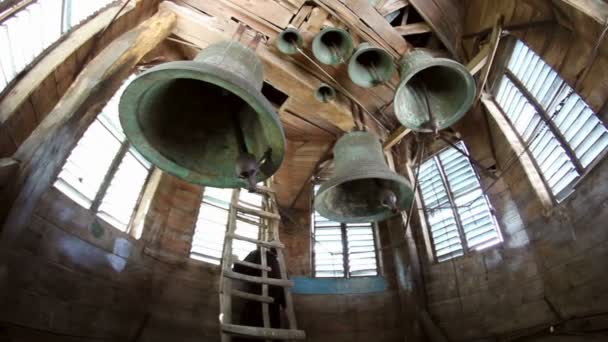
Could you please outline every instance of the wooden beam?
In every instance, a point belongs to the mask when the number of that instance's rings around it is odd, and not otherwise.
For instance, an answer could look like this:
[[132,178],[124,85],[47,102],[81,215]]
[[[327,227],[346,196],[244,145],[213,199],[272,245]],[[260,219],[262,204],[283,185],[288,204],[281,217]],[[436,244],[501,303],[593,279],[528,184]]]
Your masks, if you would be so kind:
[[425,21],[433,30],[436,35],[456,59],[460,59],[461,55],[461,38],[464,22],[462,6],[458,1],[446,0],[410,0],[411,5],[422,17]]
[[167,11],[161,11],[119,37],[98,54],[80,73],[62,99],[15,153],[14,158],[21,162],[21,166],[11,187],[4,192],[2,210],[11,209],[7,213],[2,211],[3,225],[1,242],[8,243],[14,241],[22,230],[27,226],[41,196],[50,188],[72,148],[103,106],[115,93],[142,57],[158,45],[169,35],[176,20],[175,14]]
[[605,25],[608,20],[608,3],[598,0],[558,0],[572,7],[588,16],[601,25]]
[[502,33],[503,16],[499,14],[496,18],[492,33],[489,41],[487,44],[487,52],[486,63],[484,64],[482,74],[480,75],[479,82],[477,86],[477,97],[475,101],[476,104],[481,96],[481,91],[485,90],[485,86],[492,67],[493,62],[496,54]]
[[11,158],[0,158],[0,189],[5,188],[6,184],[13,180],[16,173],[19,168],[19,162]]
[[407,0],[388,0],[383,3],[381,7],[377,8],[378,13],[384,17],[385,16],[391,13],[401,9],[409,5],[409,1]]
[[474,76],[486,65],[488,58],[490,48],[489,45],[484,45],[480,51],[467,63],[466,67],[469,72]]
[[401,126],[398,128],[390,133],[386,140],[384,141],[383,146],[384,151],[390,150],[393,146],[400,142],[405,136],[412,132],[412,130],[407,128],[403,126]]
[[521,165],[528,177],[532,188],[537,195],[544,208],[548,210],[553,207],[553,199],[544,179],[539,172],[535,162],[527,151],[527,147],[519,137],[510,124],[496,103],[492,95],[482,91],[481,101],[486,111],[494,121],[505,137],[510,147],[518,158]]
[[424,22],[419,22],[421,23],[416,23],[399,26],[396,26],[395,29],[400,35],[405,36],[417,34],[427,33],[432,31],[431,27],[426,23]]
[[[87,43],[105,28],[116,14],[120,3],[105,10],[86,23],[81,27],[68,35],[66,39],[59,44],[36,64],[33,68],[22,77],[2,99],[0,103],[0,124],[4,124],[9,120],[11,116],[19,114],[19,110],[29,97],[49,75],[57,69],[73,54],[83,45]],[[126,15],[135,10],[136,5],[130,4],[123,10],[118,18]]]

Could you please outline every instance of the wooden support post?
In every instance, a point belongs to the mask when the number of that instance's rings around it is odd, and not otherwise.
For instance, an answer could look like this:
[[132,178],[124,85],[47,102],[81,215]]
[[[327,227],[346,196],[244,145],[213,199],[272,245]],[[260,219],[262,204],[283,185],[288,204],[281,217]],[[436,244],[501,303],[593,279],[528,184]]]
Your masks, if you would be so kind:
[[498,47],[502,33],[503,17],[502,15],[498,15],[495,22],[490,40],[487,45],[487,54],[486,61],[482,69],[483,69],[481,76],[480,74],[479,82],[477,90],[477,97],[474,103],[477,103],[481,96],[481,92],[485,90],[485,86],[490,73],[491,69]]
[[166,11],[161,11],[115,40],[89,63],[78,76],[61,100],[16,152],[14,158],[22,162],[13,183],[4,193],[2,219],[3,219],[2,242],[10,244],[28,224],[40,197],[50,188],[72,148],[106,102],[112,97],[140,59],[168,36],[176,20],[176,15]]
[[389,150],[395,145],[401,141],[405,136],[409,134],[413,130],[403,127],[405,126],[401,126],[398,128],[390,133],[386,140],[384,141],[383,146],[383,150],[385,151]]
[[[232,270],[232,238],[225,238],[221,263],[221,267],[222,273],[220,279],[220,289],[219,293],[220,305],[220,324],[232,324],[232,278],[228,278],[228,274],[234,273]],[[233,189],[229,211],[227,230],[227,234],[234,234],[236,229],[236,217],[237,213],[236,206],[237,205],[240,193],[240,189]],[[221,342],[229,342],[232,340],[230,335],[221,332]]]

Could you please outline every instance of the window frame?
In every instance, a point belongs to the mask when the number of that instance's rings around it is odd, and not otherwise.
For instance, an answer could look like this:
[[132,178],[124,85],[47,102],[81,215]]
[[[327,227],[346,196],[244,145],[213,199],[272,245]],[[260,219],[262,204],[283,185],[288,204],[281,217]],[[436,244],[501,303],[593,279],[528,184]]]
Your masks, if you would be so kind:
[[[196,220],[192,228],[193,233],[188,256],[192,260],[215,266],[221,265],[225,243],[226,235],[230,221],[230,217],[229,213],[231,209],[232,196],[234,196],[234,189],[230,188],[225,188],[203,187],[201,195],[201,200],[196,215]],[[218,256],[201,253],[195,246],[194,238],[199,230],[205,233],[206,225],[199,226],[199,221],[208,221],[204,223],[209,223],[209,219],[201,218],[201,211],[206,206],[225,211],[226,215],[226,220],[223,224],[223,235],[221,241],[221,248]],[[260,228],[263,218],[253,215],[237,213],[236,221],[235,234],[259,240],[262,239],[263,230]],[[244,260],[248,253],[257,247],[255,243],[233,239],[232,254],[238,256],[240,260]],[[218,204],[212,202],[214,200],[222,200],[218,198],[210,196],[211,202],[206,201],[205,194],[208,188],[230,191],[230,195],[227,199],[225,208]],[[242,190],[239,195],[237,202],[241,205],[258,209],[257,204],[245,201],[247,196],[259,196],[262,207],[266,205],[264,196],[256,193],[252,194]],[[250,229],[255,226],[257,226],[255,234],[258,236],[248,236],[245,230]],[[200,241],[208,244],[210,241]]]
[[[454,143],[454,145],[461,143],[465,150],[461,150],[449,145],[437,150],[431,155],[421,160],[417,168],[428,161],[433,160],[439,173],[442,184],[446,192],[451,211],[456,225],[462,250],[462,255],[450,257],[444,260],[439,261],[438,258],[433,235],[432,228],[429,217],[429,212],[426,208],[424,197],[421,190],[419,191],[423,217],[424,217],[426,228],[428,232],[428,241],[432,258],[432,262],[436,264],[446,262],[473,254],[479,253],[491,248],[500,247],[504,241],[502,229],[495,214],[495,210],[485,190],[482,185],[481,179],[470,158],[470,155],[463,140]],[[458,212],[451,186],[446,175],[443,163],[439,157],[442,152],[453,149],[467,160],[480,186],[479,188],[490,212],[496,233],[499,241],[495,244],[478,250],[469,248],[469,245],[461,218]]]
[[[347,223],[335,222],[339,224],[341,234],[342,256],[342,264],[344,276],[340,277],[336,276],[332,277],[321,277],[317,276],[316,261],[316,224],[315,217],[316,213],[314,209],[314,194],[311,203],[312,212],[311,215],[311,251],[312,277],[323,279],[347,279],[371,277],[377,277],[381,276],[381,270],[380,255],[378,245],[378,233],[377,235],[378,226],[376,222],[368,223],[369,222],[353,223],[351,224],[368,224],[371,226],[371,230],[373,243],[373,250],[375,258],[375,263],[376,275],[350,276],[350,264],[348,250],[349,247],[347,229],[349,224]],[[315,194],[315,187],[320,184],[312,184],[312,193]]]
[[[65,40],[69,34],[73,32],[89,21],[96,15],[106,10],[123,2],[125,0],[109,0],[100,7],[92,8],[95,9],[77,23],[71,24],[71,16],[73,15],[72,4],[75,0],[60,0],[59,9],[60,19],[52,25],[58,24],[57,30],[58,36],[52,41],[44,41],[44,37],[40,42],[41,46],[28,46],[27,48],[37,51],[31,59],[27,59],[23,67],[19,68],[14,65],[14,54],[10,54],[11,73],[7,70],[3,70],[3,65],[0,63],[0,76],[6,80],[5,84],[0,83],[0,96],[5,95],[12,89],[20,78],[19,76],[26,73],[52,51],[57,45]],[[8,1],[6,6],[0,5],[0,29],[6,28],[6,36],[10,44],[9,27],[3,24],[25,11],[30,11],[31,6],[39,5],[42,0],[20,0],[13,2]],[[39,29],[44,30],[43,25],[34,29]],[[14,71],[14,75],[8,76]],[[23,49],[22,45],[19,49]]]
[[[62,162],[62,166],[54,178],[52,187],[56,189],[72,201],[92,213],[99,219],[116,229],[132,236],[138,239],[142,235],[133,231],[136,215],[139,210],[142,203],[143,196],[150,183],[151,177],[155,169],[153,163],[146,167],[141,157],[121,130],[116,132],[117,127],[112,127],[108,118],[102,119],[102,115],[110,103],[118,96],[122,94],[121,90],[124,90],[130,81],[134,78],[135,74],[133,74],[124,80],[122,87],[117,90],[113,97],[108,100],[86,129],[88,129],[97,121],[105,130],[104,134],[111,136],[120,146],[114,155],[102,180],[98,187],[94,197],[90,200],[67,180],[62,178],[61,175],[65,166],[68,162],[74,150],[84,137],[86,130],[82,134],[71,149],[69,154]],[[112,222],[116,220],[111,214],[100,211],[103,202],[111,187],[112,182],[115,178],[123,161],[129,153],[147,172],[139,191],[128,221],[124,227],[124,229]],[[76,200],[71,196],[77,196],[91,203],[86,205]],[[70,194],[66,193],[64,188],[68,190]]]
[[[553,120],[560,113],[559,102],[559,94],[568,87],[582,100],[585,105],[591,109],[592,113],[606,129],[606,124],[579,93],[576,89],[569,84],[554,67],[544,60],[543,56],[535,51],[522,40],[511,35],[506,44],[508,44],[504,51],[504,57],[500,65],[495,69],[496,79],[490,92],[498,110],[523,147],[548,194],[551,204],[555,206],[566,200],[575,192],[578,185],[597,164],[608,155],[608,147],[601,152],[585,167],[560,129]],[[533,137],[527,142],[517,129],[514,123],[497,99],[498,94],[505,79],[512,83],[515,88],[532,107],[541,119],[533,126],[532,133],[542,130],[540,125],[544,124],[560,146],[575,169],[578,175],[560,191],[555,194],[545,174],[549,170],[543,170],[537,159],[532,153],[531,148],[535,142]],[[545,64],[555,73],[557,78],[561,81],[545,110],[540,102],[514,73],[509,68],[509,64],[518,43],[521,43],[539,58],[539,61]],[[569,95],[565,97],[566,101]]]

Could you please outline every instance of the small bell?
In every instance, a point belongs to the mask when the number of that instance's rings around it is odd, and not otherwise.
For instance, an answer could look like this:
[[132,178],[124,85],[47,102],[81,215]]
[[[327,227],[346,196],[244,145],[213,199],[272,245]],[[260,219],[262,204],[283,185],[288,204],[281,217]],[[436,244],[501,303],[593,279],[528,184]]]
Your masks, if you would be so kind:
[[304,42],[303,38],[298,29],[291,25],[281,32],[277,38],[275,43],[279,51],[284,54],[291,55],[296,54],[303,46]]
[[323,103],[328,103],[334,100],[336,95],[334,88],[324,83],[321,83],[315,90],[314,95],[315,99],[320,102]]
[[353,51],[353,44],[351,36],[345,30],[331,27],[325,27],[314,37],[312,45],[312,51],[315,58],[321,63],[329,65],[335,65],[345,62],[351,55]]
[[362,87],[367,88],[373,87],[389,81],[395,70],[395,68],[392,57],[383,49],[373,46],[368,43],[361,43],[348,62],[348,74],[352,82]]

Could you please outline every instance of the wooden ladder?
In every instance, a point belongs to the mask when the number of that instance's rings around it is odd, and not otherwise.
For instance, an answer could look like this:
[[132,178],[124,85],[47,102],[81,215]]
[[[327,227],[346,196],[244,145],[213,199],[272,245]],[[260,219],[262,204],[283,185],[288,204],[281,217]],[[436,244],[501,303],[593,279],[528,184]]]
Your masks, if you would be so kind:
[[[223,249],[220,284],[220,325],[222,342],[230,342],[233,336],[270,340],[300,340],[305,339],[305,331],[297,330],[297,326],[290,289],[294,283],[288,279],[283,252],[284,245],[279,241],[279,225],[280,217],[274,191],[268,186],[258,186],[256,192],[263,195],[263,207],[259,210],[244,206],[239,203],[239,196],[241,189],[235,189],[232,194],[227,230]],[[232,297],[236,297],[261,302],[262,306],[263,327],[239,325],[232,322]],[[284,291],[285,303],[285,308],[289,329],[270,328],[269,304],[275,300],[268,295],[269,285],[282,287]],[[254,243],[259,247],[261,264],[238,260],[232,253],[233,239]],[[259,240],[235,234],[238,219],[242,221],[260,226]],[[276,248],[281,279],[268,278],[268,272],[272,269],[268,266],[266,251],[271,248]],[[232,282],[235,280],[254,283],[262,285],[262,295],[255,294],[233,289]],[[261,271],[261,277],[251,276],[235,272],[231,268],[236,264]],[[260,218],[259,222],[242,217],[243,214]]]

